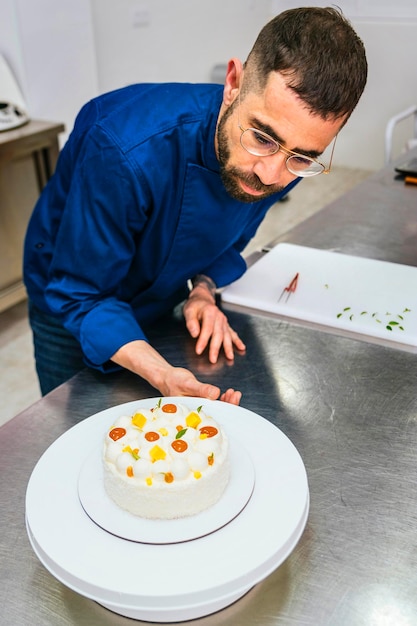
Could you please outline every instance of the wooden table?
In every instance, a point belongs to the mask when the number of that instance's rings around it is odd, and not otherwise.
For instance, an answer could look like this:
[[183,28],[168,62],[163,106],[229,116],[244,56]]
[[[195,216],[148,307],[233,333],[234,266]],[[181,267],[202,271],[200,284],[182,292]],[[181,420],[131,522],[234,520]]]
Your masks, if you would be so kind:
[[59,152],[58,135],[64,131],[64,124],[33,120],[27,124],[16,129],[0,133],[0,312],[25,298],[25,292],[22,282],[22,262],[23,242],[29,218],[39,195],[54,171]]

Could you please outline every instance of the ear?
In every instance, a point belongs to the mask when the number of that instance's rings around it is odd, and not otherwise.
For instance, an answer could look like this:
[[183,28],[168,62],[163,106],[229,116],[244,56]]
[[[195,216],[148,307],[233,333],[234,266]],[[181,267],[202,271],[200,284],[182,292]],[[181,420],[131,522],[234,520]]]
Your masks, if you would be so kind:
[[237,58],[233,58],[228,62],[223,95],[223,101],[225,105],[230,106],[231,104],[236,98],[239,92],[243,73],[243,66],[241,61]]

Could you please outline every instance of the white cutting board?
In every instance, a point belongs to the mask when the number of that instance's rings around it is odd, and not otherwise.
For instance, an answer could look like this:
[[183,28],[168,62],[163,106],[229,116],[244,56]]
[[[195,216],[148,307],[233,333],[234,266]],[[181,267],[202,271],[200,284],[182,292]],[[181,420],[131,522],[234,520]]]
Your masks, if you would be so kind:
[[[417,347],[417,267],[410,266],[352,256],[339,253],[283,243],[278,245],[250,267],[242,278],[225,288],[222,294],[223,301],[278,315],[297,319],[332,328]],[[282,290],[289,285],[297,273],[299,273],[296,291],[286,300],[286,294],[278,301]]]

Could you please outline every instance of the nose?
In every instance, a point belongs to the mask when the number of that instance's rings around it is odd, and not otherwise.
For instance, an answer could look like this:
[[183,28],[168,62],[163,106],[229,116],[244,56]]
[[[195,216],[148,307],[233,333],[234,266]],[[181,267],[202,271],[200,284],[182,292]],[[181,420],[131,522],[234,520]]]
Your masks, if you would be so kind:
[[276,154],[265,157],[259,158],[254,166],[253,170],[264,185],[278,185],[285,186],[297,177],[288,171],[286,164],[287,155],[281,150],[276,153]]

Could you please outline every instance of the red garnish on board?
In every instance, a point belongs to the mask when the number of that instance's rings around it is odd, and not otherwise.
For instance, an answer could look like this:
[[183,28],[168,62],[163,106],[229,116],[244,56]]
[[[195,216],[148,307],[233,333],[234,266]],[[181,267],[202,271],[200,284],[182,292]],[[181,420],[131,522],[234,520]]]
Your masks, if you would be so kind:
[[287,296],[286,301],[287,301],[290,295],[295,292],[298,283],[299,273],[297,272],[293,279],[291,281],[288,286],[285,287],[281,293],[281,294],[278,301],[280,301],[284,294],[287,293]]

